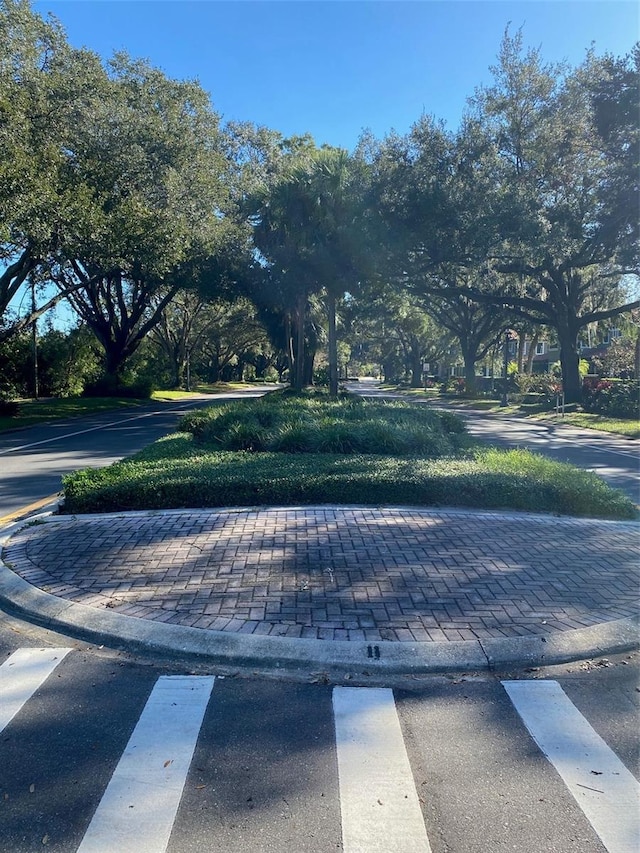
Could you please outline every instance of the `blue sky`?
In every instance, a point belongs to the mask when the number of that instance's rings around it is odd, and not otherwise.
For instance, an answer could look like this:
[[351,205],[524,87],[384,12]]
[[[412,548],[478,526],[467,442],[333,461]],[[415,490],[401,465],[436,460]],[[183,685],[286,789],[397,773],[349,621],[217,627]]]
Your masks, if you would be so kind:
[[478,84],[490,82],[489,66],[494,62],[505,26],[522,27],[526,46],[540,47],[544,60],[579,64],[593,41],[597,53],[627,54],[639,36],[639,5],[633,0],[525,0],[518,2],[483,0],[380,0],[373,2],[354,0],[234,0],[38,0],[32,4],[41,16],[51,11],[62,23],[72,44],[89,47],[108,59],[114,50],[125,50],[135,57],[144,57],[176,79],[197,78],[211,96],[215,109],[227,120],[249,120],[289,134],[310,132],[318,144],[327,143],[352,149],[364,127],[380,137],[393,128],[404,133],[424,111],[447,121],[450,128],[457,128],[466,100]]

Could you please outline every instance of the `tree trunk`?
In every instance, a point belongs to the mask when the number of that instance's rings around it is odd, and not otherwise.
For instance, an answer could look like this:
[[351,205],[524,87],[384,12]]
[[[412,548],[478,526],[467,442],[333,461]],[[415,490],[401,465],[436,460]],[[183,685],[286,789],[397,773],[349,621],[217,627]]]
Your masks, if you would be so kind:
[[125,361],[128,354],[125,354],[118,345],[105,348],[105,375],[110,378],[115,388],[123,384],[122,375]]
[[521,331],[519,334],[518,346],[517,363],[517,371],[519,374],[523,372],[524,354],[524,349],[527,335],[525,331]]
[[539,333],[540,332],[536,331],[530,343],[530,348],[527,357],[526,373],[530,375],[532,372],[533,360],[535,356],[536,352],[537,345],[539,340]]
[[286,351],[285,356],[287,364],[282,366],[282,368],[279,372],[279,381],[282,381],[284,371],[288,370],[289,385],[293,385],[294,370],[295,364],[294,349],[292,320],[291,315],[288,311],[285,317],[285,329]]
[[337,398],[338,392],[338,365],[337,348],[336,325],[336,301],[335,296],[330,290],[327,294],[328,318],[328,346],[329,368],[329,393],[331,398]]
[[566,403],[580,403],[582,398],[582,390],[579,369],[579,355],[577,347],[577,334],[567,327],[561,328],[559,324],[557,330],[560,349],[560,359],[562,372],[563,389]]
[[316,350],[307,347],[304,357],[303,382],[303,386],[310,386],[314,384],[314,373]]
[[420,352],[415,349],[411,349],[409,353],[409,361],[411,376],[410,388],[418,388],[422,387],[422,358]]
[[302,391],[304,383],[305,324],[306,310],[306,293],[301,293],[298,297],[296,307],[296,323],[297,321],[294,375],[293,388],[298,392]]
[[465,393],[471,396],[476,394],[476,384],[475,366],[476,360],[476,352],[464,349],[463,352],[463,356],[465,368]]

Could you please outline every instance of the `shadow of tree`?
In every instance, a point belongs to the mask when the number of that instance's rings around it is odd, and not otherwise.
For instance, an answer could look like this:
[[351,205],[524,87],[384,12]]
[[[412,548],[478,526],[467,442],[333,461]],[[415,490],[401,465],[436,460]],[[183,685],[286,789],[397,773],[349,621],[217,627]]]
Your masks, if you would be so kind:
[[466,640],[548,634],[630,616],[637,612],[638,588],[634,525],[526,515],[454,511],[318,507],[225,511],[192,511],[124,516],[63,518],[18,532],[5,550],[5,559],[28,581],[64,598],[124,613],[173,623],[231,631],[322,639],[401,640]]

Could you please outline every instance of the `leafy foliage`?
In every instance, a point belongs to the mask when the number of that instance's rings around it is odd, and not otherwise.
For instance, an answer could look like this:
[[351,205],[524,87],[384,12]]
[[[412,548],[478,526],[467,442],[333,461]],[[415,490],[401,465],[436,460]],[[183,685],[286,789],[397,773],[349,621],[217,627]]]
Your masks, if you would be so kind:
[[330,504],[448,506],[512,509],[613,518],[636,518],[635,507],[623,494],[610,488],[596,475],[522,451],[479,451],[469,458],[432,459],[366,455],[251,453],[208,450],[184,433],[165,438],[130,459],[99,470],[86,469],[64,477],[65,511],[72,513],[191,507]]
[[440,413],[402,403],[366,402],[359,398],[329,401],[321,395],[287,396],[273,394],[258,400],[240,402],[198,411],[182,419],[178,428],[191,432],[203,445],[220,450],[245,450],[255,452],[407,455],[440,457],[454,453],[459,447],[459,438],[464,431],[463,421],[450,413]]
[[583,408],[588,412],[622,418],[633,418],[637,419],[640,415],[640,383],[636,380],[628,380],[606,379],[587,377],[583,385]]

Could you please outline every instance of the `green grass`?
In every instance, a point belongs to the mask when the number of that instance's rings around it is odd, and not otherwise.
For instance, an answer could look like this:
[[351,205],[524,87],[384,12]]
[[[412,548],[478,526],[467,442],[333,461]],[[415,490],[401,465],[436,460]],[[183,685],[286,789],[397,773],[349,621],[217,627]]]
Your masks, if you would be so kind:
[[[407,404],[323,403],[315,399],[292,400],[275,396],[269,403],[248,401],[236,406],[220,406],[185,421],[192,427],[200,421],[202,428],[194,434],[179,433],[157,442],[132,458],[103,469],[79,471],[64,478],[65,512],[109,512],[125,510],[194,507],[334,504],[437,506],[459,506],[488,509],[512,509],[595,517],[631,519],[638,515],[634,506],[622,493],[610,488],[594,474],[522,450],[504,451],[477,446],[459,432],[449,432],[433,413],[412,409],[442,442],[454,441],[448,449],[428,447],[422,454],[398,455],[395,451],[394,425],[406,434],[408,421]],[[378,435],[377,453],[366,453],[352,444],[354,434],[369,430]],[[287,446],[280,451],[256,449],[257,435],[281,435],[284,427]],[[323,429],[329,438],[324,448],[309,448],[308,441],[316,442]],[[217,449],[230,437],[245,450]],[[459,419],[446,412],[444,423],[459,430]],[[337,428],[344,453],[335,452]]]
[[[614,418],[596,414],[584,412],[572,412],[556,418],[554,413],[553,419],[560,423],[602,431],[616,434],[631,438],[640,438],[640,421],[633,419],[626,419]],[[549,419],[550,415],[548,413],[545,419]]]
[[[616,418],[580,411],[567,411],[564,416],[556,414],[555,409],[537,403],[525,404],[510,403],[506,406],[501,406],[498,399],[477,398],[473,399],[450,396],[440,398],[451,406],[462,409],[472,409],[498,415],[513,416],[545,420],[612,433],[630,438],[640,438],[640,420]],[[436,389],[410,389],[399,386],[383,386],[388,390],[392,390],[416,397],[437,401],[440,396]]]

